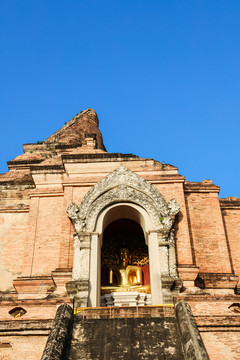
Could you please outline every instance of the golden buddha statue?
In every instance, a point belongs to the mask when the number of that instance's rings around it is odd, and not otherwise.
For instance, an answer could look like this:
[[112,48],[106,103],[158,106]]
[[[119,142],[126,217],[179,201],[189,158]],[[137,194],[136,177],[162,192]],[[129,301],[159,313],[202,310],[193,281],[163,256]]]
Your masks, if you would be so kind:
[[129,265],[130,258],[130,254],[128,248],[122,248],[119,252],[119,260],[120,264],[111,268],[109,272],[109,280],[108,278],[109,286],[101,286],[102,294],[104,294],[116,291],[119,292],[131,291],[135,291],[147,293],[150,293],[150,285],[143,285],[143,276],[141,267]]

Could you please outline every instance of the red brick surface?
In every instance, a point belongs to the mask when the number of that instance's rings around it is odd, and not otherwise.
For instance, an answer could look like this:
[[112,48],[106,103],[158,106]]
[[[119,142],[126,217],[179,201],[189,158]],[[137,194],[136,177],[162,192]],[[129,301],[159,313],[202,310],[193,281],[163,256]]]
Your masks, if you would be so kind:
[[201,332],[201,335],[207,350],[209,356],[211,360],[240,360],[240,346],[239,348],[240,340],[240,330],[237,331],[216,331],[212,332],[212,331]]
[[189,223],[192,236],[195,259],[200,272],[227,273],[232,273],[228,248],[221,213],[218,197],[216,193],[203,193],[188,193],[186,197],[189,215]]
[[[231,253],[231,259],[234,273],[239,276],[240,276],[240,248],[239,244],[240,244],[239,238],[240,230],[240,208],[238,209],[224,209],[222,213],[223,215],[223,219],[226,231],[227,237],[228,242]],[[240,290],[240,284],[238,281],[238,287]]]
[[12,336],[11,337],[7,336],[0,336],[0,359],[3,360],[17,360],[15,359],[24,360],[40,360],[45,346],[47,340],[48,334],[46,333],[38,335],[38,331],[36,335],[32,334],[27,336],[22,336],[21,334]]

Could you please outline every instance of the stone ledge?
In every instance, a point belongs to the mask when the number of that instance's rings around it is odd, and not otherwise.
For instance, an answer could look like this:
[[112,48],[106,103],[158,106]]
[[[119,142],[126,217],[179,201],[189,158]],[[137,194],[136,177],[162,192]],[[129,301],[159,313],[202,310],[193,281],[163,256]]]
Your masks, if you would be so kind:
[[198,276],[203,280],[205,288],[208,289],[234,289],[238,283],[238,279],[239,277],[233,274],[223,273],[199,273]]
[[240,198],[234,197],[229,197],[220,199],[219,198],[220,204],[221,209],[240,209]]
[[28,213],[30,210],[30,206],[26,206],[22,208],[20,207],[0,207],[0,213]]
[[[20,306],[25,307],[34,306],[39,306],[50,307],[63,304],[64,303],[68,303],[72,306],[72,299],[66,296],[61,296],[63,297],[58,296],[60,297],[50,297],[42,299],[32,299],[34,298],[28,299],[17,299],[17,297],[10,299],[3,298],[2,301],[0,298],[0,306],[3,307],[15,307]],[[14,321],[14,318],[11,318],[10,321]],[[22,317],[18,319],[22,320]],[[14,294],[17,295],[17,294],[18,293]]]
[[13,280],[13,285],[15,288],[17,292],[20,299],[34,298],[39,299],[46,297],[48,294],[52,292],[55,287],[54,279],[50,276],[37,276],[35,277],[18,277],[17,279]]
[[46,159],[33,159],[31,160],[12,160],[7,162],[8,166],[11,165],[9,166],[23,165],[27,165],[40,163]]
[[191,182],[185,181],[184,186],[184,191],[185,193],[200,192],[215,192],[219,193],[220,189],[220,187],[214,184],[213,184],[209,181],[204,180],[201,182]]
[[138,156],[130,153],[126,154],[120,153],[95,153],[93,154],[70,154],[62,155],[62,158],[66,160],[69,159],[73,159],[98,158],[119,158],[130,158],[134,157],[135,158],[139,158]]
[[53,320],[19,320],[21,321],[14,319],[16,320],[10,321],[0,321],[0,332],[10,332],[14,331],[33,330],[50,330],[52,326]]
[[[237,315],[224,316],[218,315],[220,316],[194,316],[197,326],[205,327],[209,327],[210,328],[214,326],[215,327],[236,327],[240,328],[240,313],[239,315],[235,314]],[[226,330],[225,328],[224,332]]]
[[175,310],[173,304],[164,304],[160,305],[152,306],[145,305],[147,306],[117,306],[107,307],[85,308],[75,308],[74,313],[78,318],[87,319],[98,319],[129,318],[148,318],[155,317],[159,318],[170,317],[175,317]]
[[48,171],[52,173],[64,173],[64,169],[63,165],[44,165],[44,163],[41,167],[41,165],[32,166],[31,165],[30,170],[33,174],[42,172],[46,173],[44,172]]
[[187,302],[191,303],[192,301],[203,302],[207,301],[210,302],[221,301],[225,301],[240,302],[240,295],[230,294],[218,295],[220,294],[215,295],[207,293],[187,294],[181,293],[181,295],[179,295],[175,296],[175,300],[178,301],[179,301],[182,299]]

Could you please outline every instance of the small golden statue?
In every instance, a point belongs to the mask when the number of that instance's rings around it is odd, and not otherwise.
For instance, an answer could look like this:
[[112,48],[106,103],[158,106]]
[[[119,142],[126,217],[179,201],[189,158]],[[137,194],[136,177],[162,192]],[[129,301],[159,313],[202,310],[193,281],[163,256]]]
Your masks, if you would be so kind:
[[128,265],[130,260],[130,254],[128,248],[122,248],[119,252],[119,260],[120,264],[118,266],[114,266],[110,269],[109,276],[109,285],[101,287],[102,291],[102,294],[104,294],[116,291],[119,292],[131,291],[135,291],[147,293],[150,293],[150,285],[143,285],[143,278],[142,269],[137,266]]

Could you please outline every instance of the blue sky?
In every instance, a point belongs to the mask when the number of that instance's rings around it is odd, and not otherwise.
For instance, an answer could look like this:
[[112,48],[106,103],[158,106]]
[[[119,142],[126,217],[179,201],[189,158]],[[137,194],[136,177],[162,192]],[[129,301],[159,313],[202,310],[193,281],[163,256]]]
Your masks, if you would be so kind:
[[89,107],[97,111],[105,145],[109,152],[131,153],[169,163],[178,167],[180,173],[190,181],[209,179],[221,187],[220,197],[240,196],[239,124],[240,108],[240,1],[227,1],[136,0],[0,0],[1,19],[0,24],[0,113],[1,119],[0,172],[7,171],[6,161],[10,160],[22,153],[22,144],[44,140],[80,111]]

